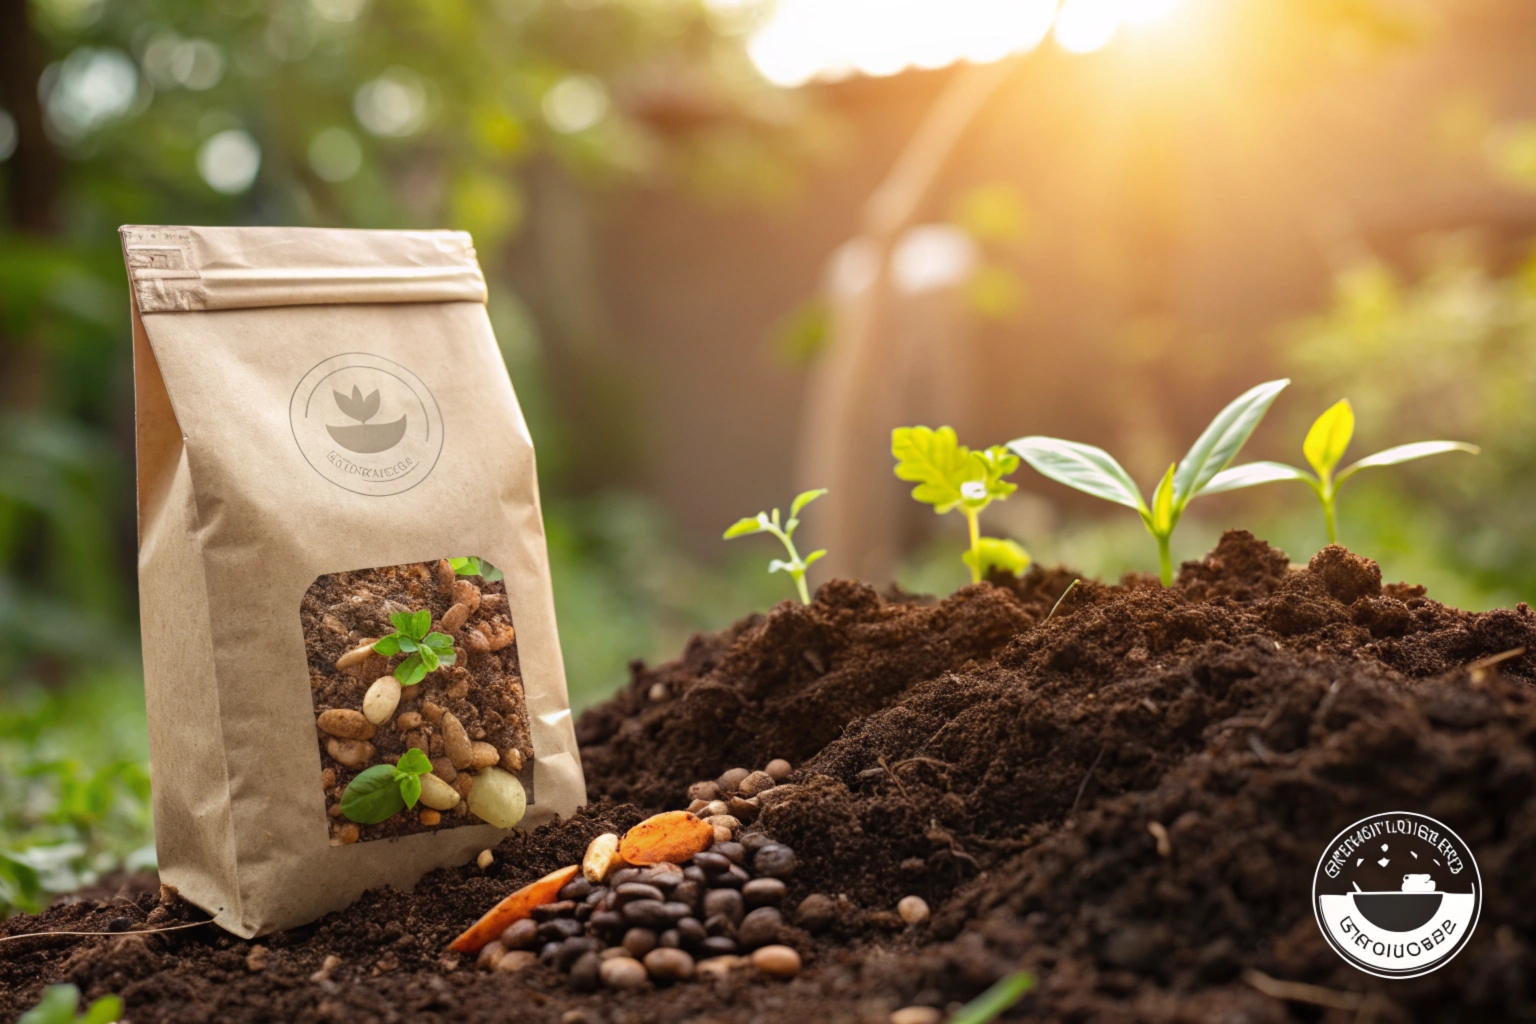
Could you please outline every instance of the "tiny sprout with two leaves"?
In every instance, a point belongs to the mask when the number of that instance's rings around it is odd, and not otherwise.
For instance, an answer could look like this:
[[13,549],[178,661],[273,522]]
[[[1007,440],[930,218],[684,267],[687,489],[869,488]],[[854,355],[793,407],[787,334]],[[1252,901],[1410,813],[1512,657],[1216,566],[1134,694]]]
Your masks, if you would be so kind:
[[823,488],[802,492],[792,501],[788,520],[781,525],[779,508],[774,508],[771,513],[760,512],[756,516],[740,519],[724,532],[723,540],[759,533],[770,533],[781,541],[790,557],[788,561],[777,559],[770,560],[768,572],[784,571],[794,580],[802,604],[811,604],[805,578],[808,567],[826,554],[825,549],[814,551],[802,559],[793,542],[793,535],[800,522],[798,515],[811,502],[828,492]]
[[431,772],[433,767],[427,755],[419,749],[413,747],[405,752],[394,766],[383,764],[372,766],[352,779],[339,802],[342,814],[350,820],[362,824],[379,824],[402,810],[414,807],[421,794],[421,776]]
[[38,1003],[18,1019],[16,1024],[113,1024],[121,1020],[124,1008],[122,999],[116,995],[103,996],[91,1002],[83,1013],[77,1012],[82,995],[74,984],[49,985]]
[[1303,441],[1303,455],[1316,474],[1282,463],[1266,461],[1245,464],[1222,470],[1205,489],[1205,493],[1234,490],[1282,480],[1296,480],[1307,484],[1318,496],[1324,512],[1329,544],[1337,543],[1336,498],[1341,485],[1361,469],[1398,464],[1436,454],[1458,451],[1479,454],[1478,446],[1456,441],[1425,441],[1395,446],[1361,459],[1334,473],[1354,434],[1355,417],[1348,399],[1342,399],[1317,417]]
[[397,631],[382,638],[373,645],[373,652],[388,657],[404,652],[409,656],[396,667],[393,674],[403,687],[416,685],[441,665],[452,665],[456,660],[452,637],[440,632],[430,632],[431,612],[427,608],[413,612],[402,612],[391,615],[390,620]]
[[464,576],[481,576],[486,582],[495,582],[504,578],[503,571],[477,557],[449,558],[450,566],[457,575]]
[[1157,486],[1149,507],[1135,483],[1114,458],[1098,447],[1049,437],[1031,436],[1010,441],[1007,447],[1045,476],[1085,493],[1135,509],[1158,544],[1161,580],[1165,587],[1174,582],[1170,543],[1172,532],[1192,498],[1212,491],[1214,481],[1227,468],[1289,380],[1283,379],[1259,384],[1234,400],[1216,416],[1179,463],[1170,465]]
[[973,582],[980,582],[992,568],[1020,576],[1028,566],[1031,558],[1021,546],[1010,540],[980,536],[979,515],[992,501],[1005,499],[1018,488],[1002,479],[1017,469],[1020,460],[1001,445],[975,452],[958,443],[955,431],[947,425],[936,430],[923,426],[895,428],[892,433],[892,455],[898,460],[894,472],[899,479],[918,484],[911,493],[915,500],[932,506],[938,515],[959,509],[968,521],[970,545],[961,558],[970,569]]

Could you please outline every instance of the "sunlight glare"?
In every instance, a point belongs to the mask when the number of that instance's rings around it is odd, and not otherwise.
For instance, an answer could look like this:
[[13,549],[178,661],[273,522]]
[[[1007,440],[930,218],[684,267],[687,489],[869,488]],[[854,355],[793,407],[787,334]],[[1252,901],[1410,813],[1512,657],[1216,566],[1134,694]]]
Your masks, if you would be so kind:
[[1110,43],[1120,28],[1126,5],[1120,0],[1065,0],[1056,20],[1055,37],[1059,45],[1069,52],[1081,54],[1097,51]]

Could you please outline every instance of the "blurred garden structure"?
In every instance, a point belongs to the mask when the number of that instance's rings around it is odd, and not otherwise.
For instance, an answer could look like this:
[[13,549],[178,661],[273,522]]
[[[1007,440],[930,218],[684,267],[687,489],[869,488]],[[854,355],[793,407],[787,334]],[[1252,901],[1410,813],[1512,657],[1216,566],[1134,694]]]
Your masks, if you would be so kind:
[[[1290,458],[1312,415],[1346,395],[1360,416],[1359,452],[1429,436],[1476,441],[1485,454],[1353,483],[1340,538],[1448,602],[1476,609],[1536,595],[1536,259],[1536,7],[1521,0],[671,0],[219,0],[0,0],[0,657],[0,901],[15,904],[57,861],[82,879],[144,846],[137,709],[128,301],[114,229],[123,222],[455,227],[471,231],[491,285],[490,309],[539,452],[563,642],[578,706],[620,684],[628,658],[674,654],[687,636],[785,596],[753,552],[718,543],[741,509],[770,507],[801,485],[831,488],[805,526],[807,547],[831,550],[812,570],[945,590],[966,578],[951,545],[927,557],[939,519],[913,504],[890,472],[889,429],[904,423],[952,424],[973,448],[1034,432],[1074,437],[1116,450],[1139,481],[1155,477],[1231,394],[1278,374],[1296,378],[1247,449],[1252,458]],[[1137,526],[1024,472],[989,528],[1089,574],[1151,569]],[[1175,556],[1193,557],[1227,524],[1246,524],[1303,559],[1324,542],[1309,496],[1274,487],[1210,501],[1182,530]]]

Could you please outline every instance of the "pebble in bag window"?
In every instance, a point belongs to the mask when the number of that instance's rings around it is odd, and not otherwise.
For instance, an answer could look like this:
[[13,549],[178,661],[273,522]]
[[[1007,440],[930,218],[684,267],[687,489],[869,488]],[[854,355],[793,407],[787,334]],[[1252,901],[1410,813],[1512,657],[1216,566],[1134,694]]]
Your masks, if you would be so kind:
[[558,647],[532,445],[485,312],[486,291],[470,239],[464,233],[257,228],[125,227],[122,235],[132,294],[137,428],[140,596],[157,846],[162,879],[244,937],[306,923],[380,885],[410,886],[430,868],[467,860],[513,825],[531,827],[576,810],[586,797]]

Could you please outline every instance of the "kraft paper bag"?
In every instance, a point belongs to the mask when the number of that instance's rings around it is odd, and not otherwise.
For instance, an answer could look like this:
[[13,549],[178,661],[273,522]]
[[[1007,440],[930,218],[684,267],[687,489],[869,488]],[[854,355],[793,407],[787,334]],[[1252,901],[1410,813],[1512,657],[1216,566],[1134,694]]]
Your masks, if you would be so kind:
[[161,879],[244,938],[308,922],[381,885],[408,887],[431,868],[463,862],[504,836],[503,825],[530,828],[572,812],[586,800],[557,636],[531,440],[487,318],[485,285],[469,237],[463,233],[262,228],[126,227],[121,230],[133,301],[141,608],[156,838]]

